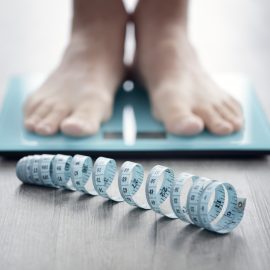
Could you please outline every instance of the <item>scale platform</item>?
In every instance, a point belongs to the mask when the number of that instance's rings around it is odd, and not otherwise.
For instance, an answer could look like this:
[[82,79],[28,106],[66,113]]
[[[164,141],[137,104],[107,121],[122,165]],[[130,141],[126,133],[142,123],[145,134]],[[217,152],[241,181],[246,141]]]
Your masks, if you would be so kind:
[[60,133],[53,136],[45,137],[28,132],[23,125],[22,106],[27,96],[43,82],[43,76],[24,76],[11,79],[2,105],[2,110],[0,114],[0,155],[18,157],[29,154],[40,153],[61,153],[72,154],[79,153],[93,156],[132,157],[144,158],[149,157],[177,157],[220,156],[254,156],[270,154],[270,126],[252,85],[245,77],[237,75],[221,75],[213,77],[217,82],[239,100],[243,106],[245,121],[245,126],[243,130],[228,136],[216,136],[206,131],[198,135],[190,137],[172,135],[166,132],[162,124],[153,119],[150,110],[149,100],[145,91],[140,85],[129,81],[125,82],[116,97],[113,117],[107,123],[103,124],[99,133],[93,136],[81,138],[68,137]]

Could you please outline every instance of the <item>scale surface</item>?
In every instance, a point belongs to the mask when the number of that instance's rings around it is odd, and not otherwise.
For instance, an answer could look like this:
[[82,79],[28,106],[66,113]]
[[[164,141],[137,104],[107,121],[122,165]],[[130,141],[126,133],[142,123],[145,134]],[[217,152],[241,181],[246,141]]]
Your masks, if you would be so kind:
[[[22,77],[13,78],[10,82],[5,96],[0,117],[0,154],[7,156],[20,156],[32,153],[68,153],[72,154],[79,153],[88,154],[95,157],[105,155],[115,157],[126,157],[130,156],[143,157],[180,157],[213,156],[234,156],[261,155],[270,154],[270,126],[253,88],[249,81],[242,76],[234,75],[215,76],[215,80],[225,89],[229,91],[242,103],[245,117],[245,126],[242,131],[228,136],[215,136],[206,131],[196,136],[188,137],[176,136],[166,133],[162,124],[154,120],[151,115],[149,101],[143,88],[136,84],[132,92],[120,89],[116,98],[114,113],[110,121],[103,125],[99,133],[91,137],[79,138],[67,137],[60,133],[49,137],[40,136],[26,131],[23,125],[22,105],[28,94],[38,87],[43,80],[42,76]],[[127,89],[133,83],[126,83]]]

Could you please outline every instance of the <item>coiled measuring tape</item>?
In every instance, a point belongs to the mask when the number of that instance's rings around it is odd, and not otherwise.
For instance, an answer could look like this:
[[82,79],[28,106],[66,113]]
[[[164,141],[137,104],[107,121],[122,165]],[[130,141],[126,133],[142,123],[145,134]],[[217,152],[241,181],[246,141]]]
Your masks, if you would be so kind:
[[172,218],[177,218],[185,222],[190,223],[208,230],[222,234],[232,231],[241,221],[243,216],[246,203],[246,199],[238,197],[235,189],[231,184],[189,174],[190,173],[182,173],[177,176],[174,175],[174,171],[167,167],[157,165],[151,169],[147,177],[144,177],[144,169],[141,164],[128,161],[124,162],[121,167],[117,177],[117,166],[115,160],[103,157],[99,157],[93,165],[92,159],[88,156],[76,155],[73,157],[59,154],[57,155],[36,155],[24,157],[18,161],[16,168],[16,175],[23,183],[39,185],[57,188],[63,188],[75,191],[79,191],[87,194],[96,195],[119,202],[124,201],[133,206],[139,207],[143,209],[151,209],[160,214]]

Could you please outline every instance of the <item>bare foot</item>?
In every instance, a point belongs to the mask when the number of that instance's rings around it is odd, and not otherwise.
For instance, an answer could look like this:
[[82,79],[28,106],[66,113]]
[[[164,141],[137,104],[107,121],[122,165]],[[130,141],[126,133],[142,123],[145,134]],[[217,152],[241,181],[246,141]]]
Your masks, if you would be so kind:
[[46,81],[27,101],[25,105],[25,125],[27,129],[42,135],[51,135],[61,130],[64,134],[75,136],[82,136],[94,134],[98,131],[100,124],[111,116],[114,94],[124,75],[123,60],[124,40],[127,15],[122,4],[122,0],[74,0],[74,12],[73,27],[70,42],[65,52],[62,60],[59,66],[49,77]]
[[154,115],[158,119],[163,122],[169,132],[181,135],[191,135],[200,133],[205,127],[211,132],[218,135],[225,135],[240,130],[243,124],[243,117],[241,107],[237,101],[217,86],[209,77],[205,72],[200,64],[187,36],[186,26],[187,22],[187,0],[148,0],[146,1],[140,1],[134,16],[136,30],[137,46],[137,50],[136,65],[144,82],[149,90]]

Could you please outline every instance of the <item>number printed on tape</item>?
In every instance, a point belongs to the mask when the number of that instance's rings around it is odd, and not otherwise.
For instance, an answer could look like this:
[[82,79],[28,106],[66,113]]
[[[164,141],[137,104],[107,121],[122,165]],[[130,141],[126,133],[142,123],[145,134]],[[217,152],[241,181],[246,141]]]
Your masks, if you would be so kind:
[[172,218],[177,218],[181,220],[220,234],[224,234],[233,230],[242,220],[246,203],[246,199],[238,197],[235,189],[231,184],[193,175],[183,172],[176,176],[173,170],[167,167],[157,165],[151,169],[147,177],[144,177],[144,169],[141,164],[127,161],[122,164],[117,177],[117,168],[115,160],[108,158],[100,157],[95,161],[94,166],[91,157],[80,155],[70,156],[58,154],[59,155],[36,155],[24,157],[18,161],[16,168],[16,176],[24,183],[45,186],[56,188],[62,188],[82,192],[93,195],[99,195],[105,198],[120,202],[124,201],[133,206],[145,209],[150,209],[162,215]]

